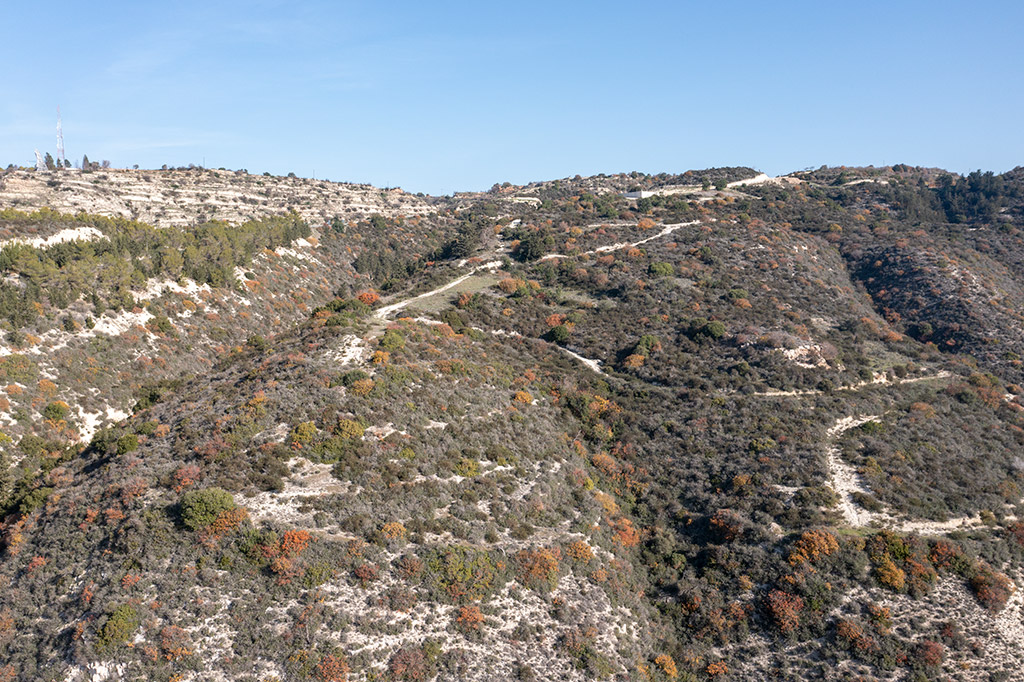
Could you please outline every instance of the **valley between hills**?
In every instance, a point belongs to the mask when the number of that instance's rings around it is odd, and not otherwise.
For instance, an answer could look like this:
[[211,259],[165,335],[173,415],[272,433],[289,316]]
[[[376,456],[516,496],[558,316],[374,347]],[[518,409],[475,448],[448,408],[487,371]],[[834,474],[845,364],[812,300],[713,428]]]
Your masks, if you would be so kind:
[[898,166],[809,170],[773,178],[748,167],[568,178],[437,197],[360,185],[210,169],[0,172],[0,680],[648,680],[1022,680],[1024,627],[1024,170],[958,176],[938,169]]

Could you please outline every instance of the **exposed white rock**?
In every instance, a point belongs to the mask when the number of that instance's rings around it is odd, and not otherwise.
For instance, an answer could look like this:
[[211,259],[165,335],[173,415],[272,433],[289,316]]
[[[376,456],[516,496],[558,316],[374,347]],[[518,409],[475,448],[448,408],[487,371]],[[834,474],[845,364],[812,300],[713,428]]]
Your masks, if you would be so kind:
[[109,424],[115,424],[131,416],[126,412],[108,406],[104,412],[87,413],[83,411],[80,405],[77,408],[81,425],[79,429],[79,441],[88,443],[99,429]]
[[137,326],[144,328],[146,323],[153,319],[154,315],[147,310],[143,310],[137,313],[129,311],[123,311],[115,315],[111,315],[105,314],[95,321],[95,326],[91,331],[95,333],[100,333],[112,336],[118,336]]
[[110,661],[99,661],[83,666],[76,665],[69,670],[64,679],[65,682],[106,682],[110,680],[122,680],[126,671],[126,664]]
[[359,362],[365,355],[369,353],[369,349],[363,340],[357,336],[353,335],[346,335],[341,338],[341,342],[339,346],[331,352],[330,359],[334,362],[342,366],[353,364]]
[[209,284],[200,284],[190,279],[184,279],[184,286],[173,280],[161,280],[154,278],[150,278],[147,282],[146,288],[141,292],[136,292],[133,294],[136,300],[140,302],[151,300],[160,296],[166,291],[170,291],[185,296],[196,296],[202,293],[210,293],[212,290]]
[[105,235],[97,229],[91,226],[84,226],[73,228],[66,228],[49,237],[43,238],[24,238],[18,237],[0,242],[0,248],[14,244],[21,244],[37,248],[46,248],[61,243],[76,241],[91,241],[99,239],[106,239]]

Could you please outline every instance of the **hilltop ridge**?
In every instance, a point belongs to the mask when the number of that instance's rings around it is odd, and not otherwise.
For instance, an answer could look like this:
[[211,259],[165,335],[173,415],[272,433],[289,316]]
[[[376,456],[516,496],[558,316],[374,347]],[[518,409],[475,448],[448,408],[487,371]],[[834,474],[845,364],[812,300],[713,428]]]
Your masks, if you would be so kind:
[[195,168],[170,170],[141,170],[107,169],[85,171],[70,169],[60,171],[14,170],[0,171],[0,206],[30,211],[45,207],[64,213],[84,212],[97,215],[129,218],[162,226],[185,226],[212,220],[240,222],[293,211],[310,221],[377,214],[388,216],[424,214],[432,211],[430,198],[408,194],[399,189],[380,189],[364,184],[342,183],[304,178],[250,174],[240,171]]

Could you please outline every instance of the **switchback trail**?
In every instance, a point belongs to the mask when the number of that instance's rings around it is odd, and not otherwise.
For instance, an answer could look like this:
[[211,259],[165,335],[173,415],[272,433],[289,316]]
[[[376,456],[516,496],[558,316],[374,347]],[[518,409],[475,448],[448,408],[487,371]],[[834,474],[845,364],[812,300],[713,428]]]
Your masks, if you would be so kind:
[[857,503],[854,496],[858,494],[870,495],[870,490],[857,470],[843,460],[837,440],[847,431],[877,419],[879,414],[841,417],[826,431],[829,443],[826,453],[830,485],[839,497],[839,508],[846,524],[852,528],[881,527],[900,532],[930,535],[942,535],[955,531],[976,528],[983,525],[979,514],[949,519],[945,521],[912,520],[899,518],[887,511],[873,512]]
[[[461,284],[477,273],[483,270],[493,271],[501,267],[501,261],[490,261],[479,266],[441,286],[427,292],[380,307],[373,312],[373,317],[380,322],[386,321],[391,315],[418,301],[443,293]],[[634,242],[625,242],[602,246],[578,255],[589,255],[611,252],[625,248],[633,248],[668,235],[683,227],[698,225],[703,221],[697,220],[689,222],[664,225],[658,233]],[[587,358],[557,344],[552,344],[560,351],[578,361],[593,371],[607,376],[602,367],[603,361]],[[546,254],[537,261],[571,257],[564,254]],[[510,336],[519,336],[517,331],[493,330],[488,333]],[[415,319],[421,322],[434,322],[420,317]]]

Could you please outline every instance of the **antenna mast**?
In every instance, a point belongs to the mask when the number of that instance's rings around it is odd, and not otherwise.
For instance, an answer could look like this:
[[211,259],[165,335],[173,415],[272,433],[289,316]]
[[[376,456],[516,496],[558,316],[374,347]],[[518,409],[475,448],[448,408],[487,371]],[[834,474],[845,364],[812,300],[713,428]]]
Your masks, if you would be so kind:
[[65,155],[60,108],[58,105],[57,112],[58,117],[57,120],[57,163],[59,168],[63,168],[65,164]]

